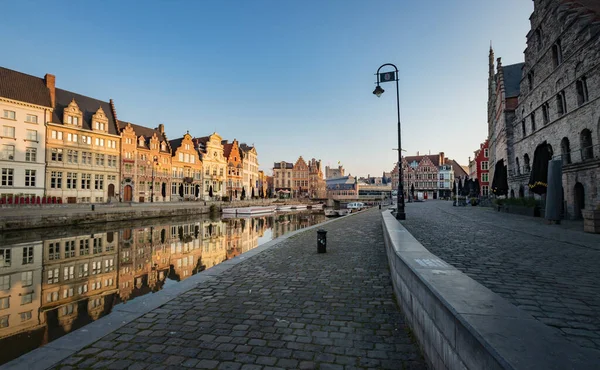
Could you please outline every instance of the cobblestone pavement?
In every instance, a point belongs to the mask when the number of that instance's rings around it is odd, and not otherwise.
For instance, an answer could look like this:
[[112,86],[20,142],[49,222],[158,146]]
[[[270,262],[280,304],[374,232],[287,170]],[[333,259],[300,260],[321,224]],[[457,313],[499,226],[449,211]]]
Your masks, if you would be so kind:
[[57,368],[162,369],[198,368],[223,369],[354,369],[358,368],[425,369],[424,362],[394,301],[382,234],[381,217],[378,210],[373,209],[322,226],[328,231],[327,254],[316,254],[316,233],[314,229],[294,236],[219,275],[217,279],[197,287],[127,325],[62,362]]
[[407,220],[402,222],[406,229],[430,251],[467,274],[472,278],[548,325],[558,328],[566,337],[582,346],[600,349],[600,235],[588,234],[558,225],[545,225],[542,219],[497,212],[490,208],[472,207],[453,207],[450,201],[429,201],[407,204]]

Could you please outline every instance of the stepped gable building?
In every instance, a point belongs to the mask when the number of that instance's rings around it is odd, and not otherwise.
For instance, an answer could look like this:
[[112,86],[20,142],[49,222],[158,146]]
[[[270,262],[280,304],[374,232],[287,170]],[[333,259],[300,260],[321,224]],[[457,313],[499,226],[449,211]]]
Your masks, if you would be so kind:
[[490,163],[489,177],[493,178],[495,166],[510,166],[513,155],[512,151],[514,139],[513,130],[513,125],[520,92],[520,84],[524,63],[520,63],[504,66],[502,64],[501,58],[497,58],[497,63],[495,66],[494,55],[494,51],[490,45],[488,68],[489,66],[488,87],[488,108],[487,106],[488,117],[489,165]]
[[307,164],[301,155],[296,162],[293,167],[292,186],[293,198],[307,198],[309,195],[309,169]]
[[242,192],[243,166],[241,153],[240,153],[238,141],[235,138],[231,144],[226,140],[222,140],[224,155],[227,160],[227,196],[231,199],[240,199]]
[[489,174],[489,155],[488,140],[484,141],[486,142],[480,144],[480,148],[474,152],[474,156],[473,160],[469,164],[469,177],[473,179],[477,178],[479,182],[480,186],[480,195],[484,196],[488,196],[489,194],[490,179]]
[[67,203],[101,203],[109,201],[119,202],[118,192],[120,187],[120,130],[113,100],[104,101],[57,88],[52,83],[48,87],[54,105],[51,120],[47,122],[46,143],[46,195],[58,198]]
[[0,195],[0,202],[14,202],[15,197],[39,197],[44,196],[45,180],[45,161],[46,123],[51,119],[55,96],[51,95],[49,87],[54,88],[55,79],[53,75],[47,74],[43,79],[8,69],[0,67]]
[[188,131],[183,137],[168,141],[172,149],[171,166],[171,200],[194,200],[202,196],[203,192],[202,176],[203,164],[199,152],[196,147],[196,143]]
[[[438,195],[438,173],[440,164],[445,164],[445,159],[444,152],[431,155],[420,155],[418,151],[416,156],[406,156],[402,158],[403,166],[404,192],[405,200],[414,185],[415,193],[419,192],[423,192],[428,199],[437,199]],[[392,189],[398,190],[398,169],[396,165],[394,170],[397,174],[392,177]]]
[[121,182],[120,191],[122,202],[165,202],[171,200],[171,147],[164,131],[164,125],[160,124],[157,128],[150,128],[123,121],[119,121],[121,137]]
[[242,157],[243,163],[243,183],[242,185],[246,192],[246,197],[256,196],[258,195],[259,167],[258,157],[256,149],[254,145],[251,146],[244,143],[239,145],[239,146]]
[[204,185],[201,197],[206,200],[213,198],[219,199],[227,194],[226,185],[226,174],[228,162],[224,155],[223,141],[222,137],[215,132],[212,135],[193,139],[194,145],[201,158],[204,170],[203,181]]
[[582,209],[593,208],[600,203],[600,91],[600,3],[595,0],[577,0],[573,1],[559,0],[534,0],[534,12],[530,16],[531,29],[527,36],[527,46],[525,50],[525,62],[520,83],[521,95],[513,124],[514,138],[514,148],[509,159],[509,182],[510,194],[530,195],[528,187],[529,174],[533,169],[534,153],[539,146],[544,146],[551,156],[562,159],[562,181],[566,218],[580,218]]

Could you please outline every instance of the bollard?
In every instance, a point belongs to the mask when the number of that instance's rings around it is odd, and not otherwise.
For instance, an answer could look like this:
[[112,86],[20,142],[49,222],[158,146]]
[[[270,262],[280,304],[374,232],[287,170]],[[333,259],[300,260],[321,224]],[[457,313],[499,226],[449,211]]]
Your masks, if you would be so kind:
[[95,206],[93,203],[91,206],[91,210],[94,211],[95,211]]
[[326,253],[326,237],[327,231],[322,229],[318,229],[320,230],[317,230],[317,241],[318,253]]

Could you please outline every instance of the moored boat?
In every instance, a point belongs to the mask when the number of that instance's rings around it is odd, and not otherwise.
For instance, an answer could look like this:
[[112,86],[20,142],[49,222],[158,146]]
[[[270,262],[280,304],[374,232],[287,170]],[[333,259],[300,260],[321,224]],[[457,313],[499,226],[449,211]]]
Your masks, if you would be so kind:
[[337,211],[333,209],[327,208],[323,210],[326,217],[337,217],[338,215]]
[[351,213],[351,209],[338,209],[340,210],[336,210],[336,212],[338,215],[339,216],[345,216],[350,214]]
[[230,208],[226,208],[221,211],[227,214],[231,214],[250,215],[255,214],[270,213],[275,211],[276,206],[251,206],[253,207]]

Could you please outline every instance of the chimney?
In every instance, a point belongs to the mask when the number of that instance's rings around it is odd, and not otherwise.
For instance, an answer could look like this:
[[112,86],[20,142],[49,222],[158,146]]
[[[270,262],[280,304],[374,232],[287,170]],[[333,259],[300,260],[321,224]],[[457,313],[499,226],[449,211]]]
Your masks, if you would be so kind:
[[440,165],[444,164],[445,158],[445,154],[444,152],[440,152],[439,155],[439,163]]
[[48,89],[50,93],[52,109],[53,108],[55,107],[55,99],[56,95],[55,86],[55,76],[51,74],[46,74],[44,78],[46,86]]
[[162,134],[164,134],[164,124],[159,124],[158,127],[159,132]]

